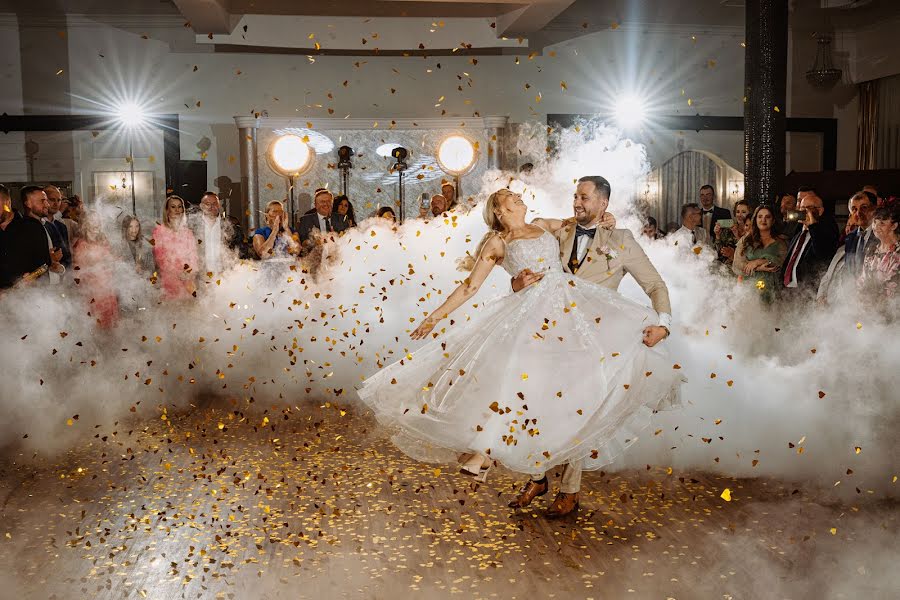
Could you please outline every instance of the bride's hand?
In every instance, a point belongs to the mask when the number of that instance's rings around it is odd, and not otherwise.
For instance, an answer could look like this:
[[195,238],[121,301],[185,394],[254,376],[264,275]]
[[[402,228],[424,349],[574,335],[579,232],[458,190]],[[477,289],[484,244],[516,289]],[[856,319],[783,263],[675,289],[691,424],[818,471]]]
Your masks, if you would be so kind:
[[440,320],[429,315],[410,335],[410,337],[415,340],[423,339],[431,332],[439,321]]
[[606,212],[603,215],[599,224],[602,228],[611,230],[615,228],[617,222],[615,217],[612,213]]

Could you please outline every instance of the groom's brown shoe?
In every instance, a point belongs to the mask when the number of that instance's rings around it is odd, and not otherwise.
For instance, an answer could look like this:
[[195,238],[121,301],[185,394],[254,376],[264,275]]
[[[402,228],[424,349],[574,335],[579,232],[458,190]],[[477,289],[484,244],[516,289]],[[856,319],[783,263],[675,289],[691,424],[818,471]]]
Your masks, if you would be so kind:
[[538,481],[530,480],[524,487],[518,496],[507,505],[511,508],[523,508],[527,506],[537,497],[545,495],[549,490],[549,484],[546,476]]
[[559,492],[550,507],[545,513],[546,518],[560,518],[570,514],[579,508],[579,497],[578,493],[569,493]]

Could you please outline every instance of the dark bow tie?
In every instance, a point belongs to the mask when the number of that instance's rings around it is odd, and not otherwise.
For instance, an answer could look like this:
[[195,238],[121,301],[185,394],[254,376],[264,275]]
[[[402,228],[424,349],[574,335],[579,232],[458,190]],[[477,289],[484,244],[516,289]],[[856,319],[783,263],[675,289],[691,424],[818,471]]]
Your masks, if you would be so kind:
[[590,229],[577,225],[576,230],[576,238],[582,236],[588,235],[592,238],[595,236],[596,231],[596,227]]
[[714,209],[712,208],[708,209],[701,209],[702,214],[713,213]]

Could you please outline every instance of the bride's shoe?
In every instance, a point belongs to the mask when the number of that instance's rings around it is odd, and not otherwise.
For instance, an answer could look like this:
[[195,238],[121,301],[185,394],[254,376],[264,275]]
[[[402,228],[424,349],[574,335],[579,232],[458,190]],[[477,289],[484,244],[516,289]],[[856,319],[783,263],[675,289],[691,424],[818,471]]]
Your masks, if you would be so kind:
[[492,467],[492,461],[481,455],[476,453],[469,458],[466,462],[461,465],[460,469],[460,473],[474,477],[478,481],[483,483],[486,481],[488,473]]

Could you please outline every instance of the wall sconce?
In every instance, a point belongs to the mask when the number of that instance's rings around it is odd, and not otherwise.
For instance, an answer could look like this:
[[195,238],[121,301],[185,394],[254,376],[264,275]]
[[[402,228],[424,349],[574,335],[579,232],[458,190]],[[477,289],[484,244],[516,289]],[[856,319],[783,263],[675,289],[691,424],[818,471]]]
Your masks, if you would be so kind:
[[727,187],[730,200],[733,202],[743,199],[745,190],[743,178],[739,179],[729,179]]

